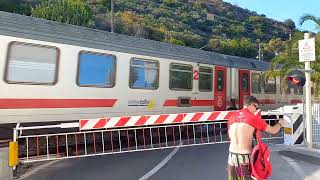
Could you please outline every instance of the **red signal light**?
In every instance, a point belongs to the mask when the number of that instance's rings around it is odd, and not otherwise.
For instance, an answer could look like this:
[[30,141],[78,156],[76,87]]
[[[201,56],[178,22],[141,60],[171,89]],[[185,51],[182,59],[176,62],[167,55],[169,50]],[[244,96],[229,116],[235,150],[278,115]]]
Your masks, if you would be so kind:
[[305,77],[303,76],[298,75],[295,75],[287,77],[288,82],[289,80],[289,84],[291,83],[292,85],[300,87],[303,87],[305,83]]
[[298,85],[302,82],[298,79],[294,77],[288,77],[287,79],[293,83],[293,84]]

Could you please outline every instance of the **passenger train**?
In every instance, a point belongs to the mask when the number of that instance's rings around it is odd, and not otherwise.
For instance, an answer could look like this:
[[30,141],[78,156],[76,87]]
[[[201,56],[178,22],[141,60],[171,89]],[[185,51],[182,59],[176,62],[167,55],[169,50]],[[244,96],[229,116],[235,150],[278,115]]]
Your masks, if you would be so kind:
[[290,88],[285,95],[280,94],[280,77],[270,78],[264,82],[263,73],[269,68],[269,63],[252,59],[231,56],[139,38],[56,22],[4,12],[0,12],[0,123],[63,121],[91,118],[170,113],[216,111],[227,110],[231,108],[241,108],[245,96],[252,95],[258,98],[263,109],[274,109],[285,104],[293,104],[301,102],[301,92]]

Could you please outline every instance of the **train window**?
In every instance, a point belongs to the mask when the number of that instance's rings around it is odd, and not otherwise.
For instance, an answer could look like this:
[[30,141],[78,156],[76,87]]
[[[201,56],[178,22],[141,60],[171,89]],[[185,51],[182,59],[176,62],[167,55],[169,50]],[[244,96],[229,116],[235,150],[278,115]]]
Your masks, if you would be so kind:
[[170,89],[177,90],[192,90],[192,82],[193,68],[191,65],[179,64],[171,64],[170,67],[170,83],[169,85]]
[[303,88],[298,88],[300,89],[295,88],[294,90],[294,94],[298,95],[302,95],[303,93]]
[[270,77],[265,81],[264,82],[264,92],[267,94],[275,94],[276,92],[276,78],[274,77]]
[[202,91],[212,91],[212,68],[206,67],[199,67],[199,90]]
[[303,95],[303,90],[305,89],[302,88],[300,89],[299,90],[299,95]]
[[32,44],[17,42],[12,42],[9,47],[6,72],[5,77],[5,81],[9,83],[35,84],[41,84],[52,85],[56,83],[57,79],[58,60],[59,54],[59,50],[55,47]]
[[131,60],[130,73],[129,83],[131,88],[148,89],[157,89],[159,85],[159,63],[156,61],[152,61],[135,58]]
[[248,92],[249,90],[249,82],[248,78],[249,80],[248,74],[244,73],[242,75],[242,91],[244,92]]
[[79,86],[96,87],[113,87],[115,84],[116,61],[116,59],[114,55],[103,54],[83,51],[79,53],[79,58],[78,77],[77,82]]
[[223,91],[224,85],[224,71],[217,71],[217,90],[219,91]]
[[261,93],[261,86],[262,82],[261,75],[260,73],[252,73],[251,77],[251,81],[252,93],[259,94]]

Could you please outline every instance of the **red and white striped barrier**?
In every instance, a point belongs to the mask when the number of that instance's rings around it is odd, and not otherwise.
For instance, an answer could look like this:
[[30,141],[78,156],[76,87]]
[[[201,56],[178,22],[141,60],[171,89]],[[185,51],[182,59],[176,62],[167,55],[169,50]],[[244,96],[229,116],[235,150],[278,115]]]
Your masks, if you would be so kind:
[[213,112],[205,112],[189,113],[171,114],[153,115],[137,116],[115,117],[106,118],[88,119],[81,119],[79,122],[79,126],[80,130],[101,129],[120,127],[144,126],[147,125],[158,125],[178,123],[199,122],[207,121],[222,120],[227,120],[232,116],[233,112],[231,111],[217,111]]
[[[198,122],[210,121],[221,120],[228,120],[232,115],[234,111],[215,111],[213,112],[203,112],[189,113],[171,114],[153,115],[135,116],[115,117],[105,118],[87,119],[83,119],[79,120],[79,126],[80,130],[103,129],[125,127],[141,126],[150,125],[159,125],[179,123]],[[273,111],[260,111],[255,115],[259,116],[264,115],[277,115],[282,114],[277,111],[273,112]]]

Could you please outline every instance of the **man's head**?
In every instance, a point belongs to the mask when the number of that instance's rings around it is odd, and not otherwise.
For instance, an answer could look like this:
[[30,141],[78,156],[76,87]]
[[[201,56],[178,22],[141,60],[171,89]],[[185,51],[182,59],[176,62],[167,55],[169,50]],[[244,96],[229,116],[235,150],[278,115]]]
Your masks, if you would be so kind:
[[247,96],[244,101],[244,108],[247,108],[250,112],[254,113],[259,109],[258,107],[259,103],[257,99],[253,96]]

